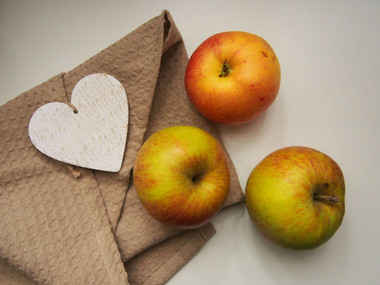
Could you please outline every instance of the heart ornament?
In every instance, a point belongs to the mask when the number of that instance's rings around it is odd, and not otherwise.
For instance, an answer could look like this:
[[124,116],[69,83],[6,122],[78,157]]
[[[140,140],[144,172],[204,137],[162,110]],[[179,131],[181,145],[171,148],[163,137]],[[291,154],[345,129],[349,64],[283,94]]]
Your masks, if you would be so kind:
[[47,103],[35,111],[29,123],[29,135],[33,144],[39,151],[52,158],[73,165],[102,171],[117,172],[121,169],[126,143],[128,128],[128,103],[126,93],[121,83],[112,76],[100,73],[95,73],[82,78],[73,89],[71,103],[57,102]]

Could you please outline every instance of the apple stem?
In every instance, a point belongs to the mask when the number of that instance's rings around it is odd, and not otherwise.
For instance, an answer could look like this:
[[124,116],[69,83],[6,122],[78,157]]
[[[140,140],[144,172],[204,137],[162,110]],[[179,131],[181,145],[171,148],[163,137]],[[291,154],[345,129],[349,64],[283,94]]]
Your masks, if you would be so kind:
[[320,200],[329,202],[338,203],[339,203],[339,198],[334,195],[322,195],[318,193],[315,193],[313,197],[314,197],[315,200]]
[[221,74],[220,73],[219,77],[225,77],[229,75],[230,71],[230,66],[229,61],[227,64],[227,59],[224,60],[226,61],[224,61]]

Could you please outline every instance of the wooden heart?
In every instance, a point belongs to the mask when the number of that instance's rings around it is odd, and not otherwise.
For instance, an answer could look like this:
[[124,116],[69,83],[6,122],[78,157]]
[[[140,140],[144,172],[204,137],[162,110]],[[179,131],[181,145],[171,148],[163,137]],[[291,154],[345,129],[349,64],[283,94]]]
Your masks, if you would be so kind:
[[99,170],[117,172],[121,169],[127,137],[128,125],[128,103],[126,93],[121,83],[113,77],[107,74],[95,73],[82,78],[75,87],[72,94],[71,103],[55,102],[47,103],[36,110],[29,123],[29,136],[34,146],[40,151],[51,158],[73,165]]

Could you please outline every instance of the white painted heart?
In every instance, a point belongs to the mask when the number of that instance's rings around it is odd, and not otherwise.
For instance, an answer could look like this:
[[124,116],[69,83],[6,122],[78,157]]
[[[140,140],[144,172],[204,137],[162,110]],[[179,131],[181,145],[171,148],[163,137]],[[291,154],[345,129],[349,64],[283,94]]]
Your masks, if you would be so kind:
[[[127,137],[128,125],[128,103],[126,93],[121,83],[113,77],[106,74],[97,73],[86,76],[78,82],[73,91],[71,101],[72,106],[62,102],[51,102],[40,107],[33,115],[29,123],[29,136],[34,146],[47,156],[66,163],[87,168],[112,172],[117,172],[121,169]],[[73,111],[75,106],[77,112]]]

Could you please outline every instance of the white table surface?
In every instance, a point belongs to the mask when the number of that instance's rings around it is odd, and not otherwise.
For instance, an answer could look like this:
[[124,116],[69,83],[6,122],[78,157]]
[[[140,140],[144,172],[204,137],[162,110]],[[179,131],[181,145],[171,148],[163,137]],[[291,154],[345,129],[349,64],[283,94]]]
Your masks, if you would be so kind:
[[166,9],[170,12],[183,37],[189,56],[203,40],[215,33],[230,30],[243,30],[263,36],[271,45],[279,58],[282,70],[282,81],[278,97],[269,110],[252,122],[241,126],[220,126],[224,142],[235,164],[243,190],[250,172],[263,157],[278,148],[290,145],[301,145],[313,147],[327,153],[336,160],[344,172],[346,183],[346,214],[342,225],[333,238],[324,245],[311,251],[294,251],[281,248],[266,241],[251,223],[244,204],[225,210],[212,220],[218,232],[187,265],[170,280],[167,284],[238,284],[380,284],[380,189],[377,183],[380,173],[380,1],[297,1],[293,0],[227,1],[137,1],[10,1],[0,1],[0,105],[63,71],[68,71]]

